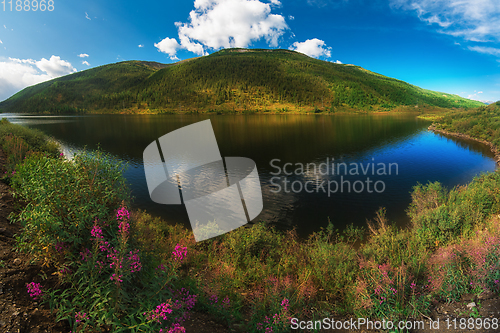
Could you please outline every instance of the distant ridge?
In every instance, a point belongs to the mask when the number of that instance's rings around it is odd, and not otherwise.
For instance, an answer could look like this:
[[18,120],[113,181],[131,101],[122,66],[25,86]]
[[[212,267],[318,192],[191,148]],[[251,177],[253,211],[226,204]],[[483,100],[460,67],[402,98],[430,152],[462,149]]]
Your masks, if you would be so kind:
[[465,107],[477,107],[485,104],[454,95],[422,89],[402,81],[371,72],[358,66],[338,64],[315,59],[291,50],[247,49],[225,49],[207,56],[185,60],[172,64],[142,61],[129,61],[101,66],[72,74],[26,88],[0,104],[1,112],[52,113],[121,113],[142,113],[225,112],[277,111],[282,112],[328,112],[362,110],[371,111],[385,111],[400,107],[440,107],[444,108]]

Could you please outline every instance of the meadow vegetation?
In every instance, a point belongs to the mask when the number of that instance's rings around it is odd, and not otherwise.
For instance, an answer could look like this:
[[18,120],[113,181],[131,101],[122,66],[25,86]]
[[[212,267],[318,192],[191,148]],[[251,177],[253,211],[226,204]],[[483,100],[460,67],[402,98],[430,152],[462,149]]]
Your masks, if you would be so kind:
[[500,101],[487,106],[483,106],[463,112],[447,112],[442,115],[438,115],[435,120],[437,123],[435,128],[454,133],[459,133],[467,135],[473,138],[487,141],[491,143],[496,147],[500,147]]
[[[408,211],[412,223],[406,228],[399,228],[386,219],[384,209],[380,209],[365,230],[350,226],[341,232],[332,225],[302,241],[294,231],[278,231],[261,222],[196,244],[190,230],[169,224],[143,211],[130,211],[131,199],[123,174],[123,165],[101,151],[82,153],[69,160],[56,151],[54,144],[39,132],[1,121],[0,125],[1,143],[12,164],[4,179],[26,206],[11,219],[25,228],[17,240],[18,248],[31,254],[34,259],[57,270],[61,283],[57,289],[45,289],[43,283],[27,284],[27,293],[56,310],[59,320],[68,320],[74,332],[107,329],[114,332],[184,332],[183,323],[192,311],[208,312],[216,319],[247,332],[289,332],[291,318],[309,319],[362,317],[391,320],[417,319],[429,314],[433,301],[458,301],[464,294],[500,293],[500,172],[479,175],[467,186],[446,189],[440,183],[416,184]],[[457,114],[450,122],[458,121]]]

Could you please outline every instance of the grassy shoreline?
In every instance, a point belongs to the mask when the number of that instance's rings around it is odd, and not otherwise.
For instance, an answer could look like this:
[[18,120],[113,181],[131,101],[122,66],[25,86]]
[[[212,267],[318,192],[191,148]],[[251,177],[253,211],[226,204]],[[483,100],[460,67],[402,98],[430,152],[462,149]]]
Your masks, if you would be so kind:
[[[497,103],[460,113],[454,112],[449,112],[442,115],[431,115],[428,119],[436,121],[428,129],[435,132],[466,139],[474,140],[489,146],[495,157],[496,164],[500,166],[500,128],[499,124],[500,110],[500,102]],[[420,118],[426,119],[427,118],[421,116]]]
[[[287,107],[277,106],[271,107],[259,107],[251,110],[247,110],[240,108],[233,108],[215,107],[208,110],[188,109],[190,110],[164,109],[149,109],[97,110],[75,113],[59,113],[56,115],[100,115],[111,114],[134,115],[157,115],[161,114],[168,115],[313,115],[356,114],[368,114],[377,115],[385,114],[418,113],[422,115],[421,119],[426,119],[425,115],[429,114],[431,115],[445,113],[450,111],[450,109],[433,106],[422,106],[418,107],[412,106],[397,106],[389,108],[382,107],[378,108],[357,108],[345,106],[339,106],[334,109],[326,107],[319,108],[314,106],[307,106],[297,107],[291,106]],[[36,113],[40,115],[55,115],[48,111]],[[468,109],[456,108],[455,110],[460,112]]]
[[[437,302],[456,302],[466,295],[499,294],[500,266],[500,174],[496,172],[477,176],[468,186],[446,189],[440,183],[417,184],[412,193],[412,202],[408,210],[412,225],[401,230],[385,219],[385,211],[381,209],[372,223],[368,224],[369,236],[358,246],[364,230],[352,228],[339,232],[332,225],[301,242],[293,231],[279,232],[260,223],[196,244],[190,231],[178,226],[172,226],[142,211],[132,212],[127,209],[130,199],[119,165],[103,152],[93,152],[70,161],[64,160],[39,132],[2,122],[0,128],[2,147],[9,157],[9,173],[3,177],[27,205],[12,221],[23,226],[24,230],[18,241],[18,247],[58,271],[62,287],[58,290],[45,290],[39,285],[44,301],[57,311],[59,320],[68,320],[74,331],[92,331],[105,328],[111,331],[143,332],[147,331],[180,332],[186,317],[193,310],[207,313],[229,327],[248,332],[289,332],[291,316],[303,320],[361,318],[393,320],[423,319],[430,315]],[[474,315],[473,310],[461,316]]]

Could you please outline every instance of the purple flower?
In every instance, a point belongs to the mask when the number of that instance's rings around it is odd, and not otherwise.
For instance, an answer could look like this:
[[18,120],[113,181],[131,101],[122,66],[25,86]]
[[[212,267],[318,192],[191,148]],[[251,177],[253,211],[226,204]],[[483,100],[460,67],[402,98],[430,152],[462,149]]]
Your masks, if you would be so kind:
[[222,307],[224,308],[228,308],[230,305],[230,301],[228,297],[227,296],[223,299],[222,303]]
[[70,271],[72,270],[66,267],[62,267],[64,268],[61,268],[59,272],[62,274],[71,274],[72,271]]
[[87,248],[83,251],[85,252],[80,252],[81,258],[81,260],[86,262],[88,259],[88,258],[92,257],[92,253],[90,252],[88,248]]
[[99,271],[100,274],[101,272],[104,267],[104,262],[102,261],[97,261],[95,266]]
[[216,304],[218,303],[218,299],[217,295],[213,294],[214,295],[209,296],[209,301],[210,299],[211,304]]
[[102,230],[99,226],[94,226],[91,232],[92,238],[93,236],[95,240],[102,239],[103,239]]
[[129,223],[125,221],[121,221],[119,224],[119,229],[120,233],[122,233],[126,235],[126,233],[127,235],[130,227]]
[[27,289],[27,290],[30,296],[31,297],[35,300],[37,300],[43,296],[42,288],[41,284],[33,282],[32,282],[26,285]]
[[177,244],[172,253],[172,256],[175,262],[181,262],[186,258],[187,254],[187,247],[183,247],[179,244]]
[[80,322],[82,322],[84,320],[88,320],[89,318],[85,312],[79,312],[75,314],[75,318],[77,323]]
[[[175,323],[174,326],[173,326],[169,329],[167,333],[186,333],[186,332],[185,328],[181,326],[177,323]],[[159,331],[162,332],[162,330]]]
[[62,251],[67,247],[65,243],[63,242],[58,242],[55,244],[55,248],[57,252],[61,252]]
[[116,216],[117,220],[122,220],[122,221],[126,219],[127,220],[129,219],[130,215],[129,211],[124,207],[121,207],[117,212]]
[[110,278],[110,280],[114,280],[117,285],[122,282],[124,281],[122,279],[123,275],[116,275],[114,272]]
[[110,261],[109,268],[112,268],[117,267],[121,269],[122,267],[123,256],[119,258],[117,255],[117,251],[113,248],[112,248],[106,256]]
[[167,315],[171,314],[173,310],[171,309],[170,299],[168,302],[162,303],[156,307],[157,308],[153,310],[147,315],[148,320],[154,320],[158,322],[160,322],[161,319],[166,320],[168,319]]
[[284,311],[287,311],[289,304],[289,300],[286,298],[284,298],[281,304],[282,308],[283,306]]
[[142,263],[141,265],[139,254],[138,255],[139,250],[135,250],[135,252],[131,251],[129,253],[128,259],[131,263],[130,264],[130,269],[132,273],[140,271],[142,268]]

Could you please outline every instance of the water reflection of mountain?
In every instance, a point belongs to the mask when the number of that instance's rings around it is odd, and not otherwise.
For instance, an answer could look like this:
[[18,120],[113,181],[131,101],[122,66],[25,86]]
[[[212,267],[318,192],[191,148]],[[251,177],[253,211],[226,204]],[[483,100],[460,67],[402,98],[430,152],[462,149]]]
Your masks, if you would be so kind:
[[[429,122],[416,119],[416,115],[400,114],[393,115],[278,115],[214,116],[210,118],[222,156],[237,156],[248,157],[255,161],[260,177],[264,200],[264,211],[256,219],[271,222],[284,228],[297,226],[300,234],[304,236],[325,226],[329,217],[340,230],[348,223],[364,225],[379,207],[386,207],[389,220],[404,224],[407,219],[405,211],[410,201],[410,191],[417,182],[439,181],[449,187],[469,182],[473,177],[483,171],[495,170],[495,164],[487,146],[473,141],[437,135],[427,131]],[[73,118],[67,123],[39,123],[29,120],[28,126],[43,130],[65,144],[78,150],[85,146],[91,149],[96,148],[98,144],[106,151],[130,163],[130,167],[125,174],[135,197],[134,207],[143,209],[172,223],[182,223],[189,226],[186,210],[181,206],[169,206],[156,204],[149,199],[142,163],[142,152],[148,144],[163,135],[182,127],[209,118],[205,116],[159,115],[99,115]],[[275,171],[270,164],[271,160],[279,158],[281,167],[284,163],[322,163],[328,158],[335,158],[335,162],[360,163],[388,163],[399,163],[399,175],[378,177],[386,183],[386,191],[377,195],[366,193],[337,194],[329,197],[323,193],[271,193],[270,172]],[[290,181],[308,181],[307,175],[290,177]],[[360,176],[349,179],[364,181],[366,177]],[[46,120],[69,120],[64,117]],[[329,175],[323,179],[334,179]]]

